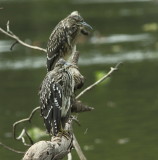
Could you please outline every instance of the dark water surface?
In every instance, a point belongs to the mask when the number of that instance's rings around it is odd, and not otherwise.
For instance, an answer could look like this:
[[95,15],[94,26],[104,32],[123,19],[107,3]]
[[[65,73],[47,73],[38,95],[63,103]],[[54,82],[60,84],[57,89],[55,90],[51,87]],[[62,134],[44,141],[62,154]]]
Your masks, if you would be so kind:
[[[157,124],[158,120],[158,71],[158,6],[158,1],[112,1],[92,1],[88,0],[60,1],[37,0],[31,1],[15,1],[11,0],[5,1],[0,0],[0,8],[3,7],[0,11],[0,27],[5,28],[8,20],[10,20],[10,28],[15,33],[23,40],[34,45],[45,47],[48,38],[51,31],[58,22],[60,20],[74,10],[78,10],[88,23],[92,25],[94,29],[90,37],[81,39],[81,43],[77,46],[81,53],[80,64],[81,71],[86,78],[86,82],[85,87],[96,81],[96,77],[98,77],[98,73],[106,72],[118,62],[123,62],[118,71],[113,74],[109,81],[98,86],[81,98],[83,102],[96,108],[93,112],[79,114],[81,128],[74,124],[74,130],[82,148],[88,160],[158,160],[158,128]],[[27,117],[33,108],[39,105],[39,98],[37,94],[41,82],[46,73],[45,66],[45,55],[41,52],[32,50],[16,44],[16,46],[11,53],[9,50],[11,45],[14,41],[0,33],[0,141],[16,149],[23,151],[27,148],[20,143],[12,139],[12,123],[18,120]],[[14,160],[21,159],[22,155],[17,154],[0,147],[0,160]],[[38,111],[31,126],[27,123],[27,127],[38,127],[43,130],[43,123]],[[74,150],[73,152],[73,159],[78,159]]]

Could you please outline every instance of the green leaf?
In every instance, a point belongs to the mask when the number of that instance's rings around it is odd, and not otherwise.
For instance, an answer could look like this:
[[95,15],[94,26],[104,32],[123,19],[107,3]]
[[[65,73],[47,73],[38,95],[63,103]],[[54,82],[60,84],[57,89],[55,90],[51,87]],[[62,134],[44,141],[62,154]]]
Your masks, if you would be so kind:
[[[105,71],[96,71],[95,74],[95,80],[97,81],[107,74]],[[107,79],[100,83],[99,85],[104,85],[110,82],[110,78],[107,78]]]
[[148,23],[143,25],[143,30],[146,31],[152,31],[153,32],[158,30],[158,23]]
[[48,136],[45,131],[44,131],[37,127],[35,127],[31,128],[29,131],[28,129],[28,133],[33,140],[38,141],[40,138]]

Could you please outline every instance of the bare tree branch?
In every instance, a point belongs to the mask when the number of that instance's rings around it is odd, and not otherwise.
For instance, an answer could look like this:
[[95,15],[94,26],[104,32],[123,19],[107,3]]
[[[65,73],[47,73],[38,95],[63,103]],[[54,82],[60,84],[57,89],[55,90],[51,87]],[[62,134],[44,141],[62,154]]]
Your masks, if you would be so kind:
[[[27,135],[27,136],[30,140],[31,143],[31,139],[30,139],[28,134],[27,133],[25,129],[23,129],[21,133],[17,138],[16,135],[16,127],[20,124],[26,122],[31,122],[31,121],[33,117],[36,112],[36,111],[40,110],[40,109],[39,105],[38,107],[34,108],[30,114],[28,118],[22,119],[18,121],[16,121],[13,125],[13,133],[14,139],[20,140],[21,138],[22,140],[22,141],[26,146],[25,142],[22,137],[25,135]],[[72,112],[76,112],[77,113],[81,112],[90,111],[94,109],[95,108],[84,105],[81,101],[77,101],[73,104],[72,108]]]
[[5,148],[13,152],[21,154],[24,154],[26,152],[19,151],[12,148],[6,145],[1,142],[0,141],[0,145]]
[[60,160],[64,158],[71,150],[73,145],[73,136],[71,132],[72,124],[72,119],[70,119],[66,124],[65,129],[65,130],[69,131],[65,133],[60,133],[55,137],[53,136],[51,140],[52,141],[40,141],[31,146],[25,154],[23,160],[30,160],[30,159],[34,160],[38,159],[39,160],[44,160],[42,159],[49,160]]
[[[20,44],[26,47],[37,50],[42,51],[46,53],[46,49],[41,48],[37,46],[33,46],[28,44],[24,42],[10,30],[9,24],[9,20],[7,23],[7,31],[6,31],[0,27],[0,32],[8,36],[16,41],[16,43],[18,42]],[[15,43],[14,43],[11,48],[12,49],[15,44]]]
[[80,113],[81,112],[91,111],[95,108],[91,107],[90,107],[82,103],[81,101],[77,100],[76,100],[72,106],[71,111],[72,112]]
[[32,118],[34,115],[36,111],[40,109],[40,107],[37,107],[33,109],[29,117],[18,121],[13,124],[13,133],[14,139],[19,140],[21,139],[24,145],[31,146],[25,143],[24,135],[26,135],[30,141],[32,145],[33,142],[31,138],[28,134],[24,128],[21,133],[17,138],[16,135],[16,129],[17,125],[21,124],[19,123],[27,122],[27,121],[31,122]]
[[83,153],[79,144],[74,134],[73,135],[73,145],[80,159],[81,160],[87,160]]
[[110,76],[111,76],[111,75],[114,71],[118,70],[118,66],[122,63],[118,63],[114,68],[112,67],[111,67],[109,72],[97,81],[82,91],[76,98],[77,99],[78,99],[88,91],[95,87],[96,86],[100,83],[105,80]]
[[55,137],[50,141],[40,141],[31,146],[28,150],[24,156],[23,160],[45,160],[59,160],[63,158],[71,151],[72,145],[72,137],[67,137],[61,136],[63,137]]
[[10,50],[12,51],[14,46],[19,42],[17,41],[16,41],[11,45]]
[[[27,132],[26,129],[22,129],[22,130],[20,134],[16,139],[17,140],[21,140],[24,145],[27,146],[31,146],[33,143],[33,141]],[[30,144],[27,144],[25,140],[24,136],[27,136],[28,140],[29,138]]]
[[80,55],[79,51],[76,51],[76,46],[75,46],[69,59],[68,58],[68,62],[73,63],[71,64],[77,65],[78,64],[79,56]]

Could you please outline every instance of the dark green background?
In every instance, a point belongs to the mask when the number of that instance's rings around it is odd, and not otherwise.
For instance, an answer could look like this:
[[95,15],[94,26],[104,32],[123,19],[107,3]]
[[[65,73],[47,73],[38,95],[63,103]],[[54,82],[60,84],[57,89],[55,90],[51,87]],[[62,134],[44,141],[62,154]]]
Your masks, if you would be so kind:
[[[106,0],[101,2],[96,0],[96,2],[80,0],[69,1],[55,0],[15,0],[0,1],[0,7],[4,7],[0,12],[0,26],[5,28],[8,20],[10,20],[10,29],[23,40],[34,45],[37,45],[45,48],[47,41],[51,31],[60,20],[74,10],[78,10],[84,18],[93,28],[92,34],[86,39],[82,39],[82,43],[78,44],[78,49],[81,53],[80,66],[80,70],[86,78],[85,87],[96,81],[96,73],[109,71],[110,67],[119,62],[123,62],[118,71],[113,74],[108,82],[98,86],[86,94],[81,98],[84,103],[89,105],[95,107],[95,111],[80,114],[79,117],[81,128],[74,124],[74,130],[82,148],[88,160],[158,160],[158,128],[157,124],[158,120],[158,71],[158,42],[158,3],[155,1],[119,2],[111,3],[106,3]],[[14,42],[6,36],[0,33],[0,141],[19,150],[27,149],[19,142],[12,139],[12,123],[23,118],[27,117],[33,108],[39,105],[38,91],[40,84],[46,73],[45,64],[45,55],[41,52],[26,48],[17,44],[11,53],[9,50],[10,45]],[[11,159],[14,160],[20,159],[23,155],[17,154],[0,147],[0,159],[7,160]],[[27,125],[29,127],[36,127],[43,128],[43,122],[38,112],[35,117],[31,126]],[[79,159],[73,149],[73,159]]]

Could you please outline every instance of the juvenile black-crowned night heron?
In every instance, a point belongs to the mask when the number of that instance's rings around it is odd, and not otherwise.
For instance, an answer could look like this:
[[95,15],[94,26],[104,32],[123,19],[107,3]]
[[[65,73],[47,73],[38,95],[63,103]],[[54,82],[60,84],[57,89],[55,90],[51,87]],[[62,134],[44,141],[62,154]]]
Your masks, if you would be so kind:
[[80,73],[76,65],[71,65],[73,64],[67,63],[64,59],[60,59],[56,64],[53,70],[49,72],[48,72],[41,85],[40,92],[39,91],[40,97],[41,114],[44,119],[44,123],[48,132],[49,133],[54,135],[55,136],[64,129],[65,124],[67,121],[70,115],[71,111],[71,107],[74,100],[74,91],[79,88],[83,85],[84,78],[83,77]]
[[56,62],[61,58],[70,53],[70,55],[74,51],[76,46],[77,40],[80,34],[87,35],[89,34],[89,29],[92,29],[92,27],[83,20],[83,19],[78,12],[79,11],[74,11],[64,19],[60,21],[52,32],[49,38],[47,45],[47,71],[51,71],[54,67]]

